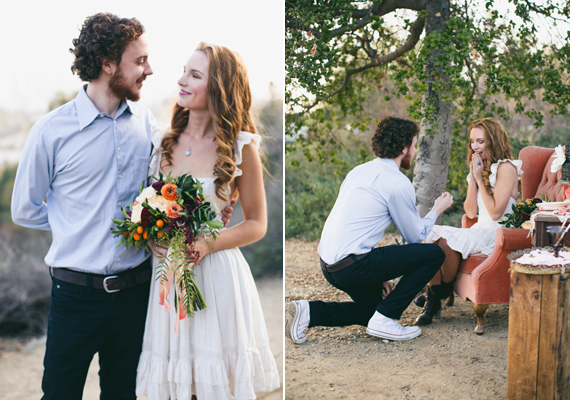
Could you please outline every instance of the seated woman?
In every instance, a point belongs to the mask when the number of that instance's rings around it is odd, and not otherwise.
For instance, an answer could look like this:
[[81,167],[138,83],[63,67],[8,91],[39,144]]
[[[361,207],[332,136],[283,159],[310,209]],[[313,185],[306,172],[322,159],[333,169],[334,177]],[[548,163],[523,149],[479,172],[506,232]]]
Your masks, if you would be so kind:
[[[444,251],[446,255],[445,261],[440,269],[428,284],[423,311],[416,319],[416,325],[429,325],[434,315],[438,314],[441,309],[441,300],[451,296],[453,289],[453,282],[458,271],[461,258],[466,259],[469,255],[479,253],[489,255],[493,250],[496,230],[499,226],[498,221],[511,211],[519,195],[519,187],[518,182],[522,173],[520,160],[512,160],[508,136],[502,124],[496,118],[484,118],[470,123],[469,128],[470,133],[468,159],[470,171],[467,180],[469,184],[464,205],[465,214],[470,218],[478,217],[478,222],[469,229],[435,225],[425,242],[436,242]],[[423,298],[416,298],[416,304],[421,305]]]

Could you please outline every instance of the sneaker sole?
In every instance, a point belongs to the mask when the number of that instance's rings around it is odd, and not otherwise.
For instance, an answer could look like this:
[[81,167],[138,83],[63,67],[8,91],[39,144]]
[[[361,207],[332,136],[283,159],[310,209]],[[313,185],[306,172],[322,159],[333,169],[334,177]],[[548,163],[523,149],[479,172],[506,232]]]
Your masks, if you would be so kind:
[[369,328],[367,328],[366,333],[372,336],[395,341],[406,340],[412,339],[421,335],[421,328],[414,331],[404,335],[397,335],[390,333]]
[[[287,307],[288,318],[286,319],[285,330],[285,335],[292,340],[295,344],[303,344],[306,340],[306,336],[302,337],[298,337],[295,333],[298,329],[300,316],[300,311],[298,306],[296,302],[291,302]],[[294,318],[292,322],[290,322],[290,317]]]

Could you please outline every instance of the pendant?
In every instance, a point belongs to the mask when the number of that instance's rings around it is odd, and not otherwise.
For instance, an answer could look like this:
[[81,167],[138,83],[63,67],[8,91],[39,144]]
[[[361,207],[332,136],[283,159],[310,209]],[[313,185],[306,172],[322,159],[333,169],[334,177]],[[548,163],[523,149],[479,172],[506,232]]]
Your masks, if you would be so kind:
[[191,153],[190,150],[188,150],[185,152],[185,156],[190,156]]

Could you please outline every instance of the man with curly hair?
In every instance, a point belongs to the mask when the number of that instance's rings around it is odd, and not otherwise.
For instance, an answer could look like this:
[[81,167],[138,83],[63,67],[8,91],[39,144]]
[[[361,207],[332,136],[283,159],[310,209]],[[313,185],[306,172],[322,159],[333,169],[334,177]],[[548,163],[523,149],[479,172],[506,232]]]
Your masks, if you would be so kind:
[[[26,227],[52,231],[53,241],[45,260],[50,269],[53,283],[49,314],[42,386],[45,399],[81,400],[89,366],[95,353],[99,353],[101,399],[135,399],[136,370],[141,350],[152,272],[148,253],[141,249],[117,247],[118,239],[111,234],[112,218],[123,219],[122,209],[137,197],[140,183],[146,181],[151,153],[151,130],[156,121],[151,112],[138,102],[144,80],[152,74],[143,25],[134,18],[120,18],[110,13],[99,13],[86,19],[70,51],[75,57],[71,70],[86,83],[75,99],[42,117],[29,132],[23,151],[15,182],[12,201],[12,216],[15,223]],[[223,213],[226,224],[232,209],[227,207]]]
[[137,196],[140,183],[146,180],[151,151],[151,128],[154,118],[147,108],[137,103],[144,80],[152,74],[143,25],[134,18],[120,18],[112,14],[100,13],[86,19],[72,49],[75,59],[71,69],[86,83],[75,99],[42,117],[29,132],[23,151],[16,178],[12,202],[12,216],[15,223],[29,228],[51,230],[53,241],[45,260],[50,269],[53,283],[48,321],[46,349],[42,387],[45,399],[81,399],[89,366],[95,353],[99,353],[101,399],[135,399],[136,369],[141,348],[152,270],[146,252],[116,246],[117,241],[110,232],[113,218],[122,218],[121,206],[125,207]]
[[[397,321],[415,296],[434,275],[443,263],[445,255],[437,245],[421,243],[431,230],[438,216],[453,203],[452,196],[447,193],[442,194],[435,202],[432,210],[423,218],[419,217],[415,204],[415,193],[411,182],[399,169],[409,170],[415,153],[419,130],[418,125],[411,121],[395,117],[386,117],[380,121],[371,140],[372,149],[377,158],[354,168],[345,178],[334,206],[324,226],[318,250],[323,274],[330,284],[345,292],[352,298],[353,302],[294,301],[288,304],[286,311],[286,335],[298,344],[306,341],[305,329],[314,326],[344,326],[356,324],[366,326],[366,332],[373,336],[393,340],[407,340],[419,336],[422,330],[418,327],[403,327]],[[380,241],[386,228],[393,223],[408,244],[374,248]],[[389,281],[400,276],[400,281],[392,291]]]

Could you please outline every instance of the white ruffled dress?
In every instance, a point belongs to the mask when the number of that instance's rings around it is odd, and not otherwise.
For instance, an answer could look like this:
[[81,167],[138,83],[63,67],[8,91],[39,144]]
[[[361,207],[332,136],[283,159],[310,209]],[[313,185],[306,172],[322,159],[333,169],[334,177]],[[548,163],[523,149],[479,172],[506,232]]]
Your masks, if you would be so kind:
[[[445,238],[450,248],[460,253],[463,259],[467,259],[469,255],[480,253],[487,255],[491,254],[494,248],[496,231],[500,226],[498,221],[502,219],[506,213],[512,213],[512,205],[517,203],[517,199],[510,197],[502,216],[496,222],[491,218],[484,204],[480,191],[477,192],[478,217],[478,222],[469,228],[457,228],[446,226],[435,225],[425,241],[430,244],[441,238]],[[498,167],[502,163],[509,162],[516,167],[518,178],[522,175],[522,161],[505,159],[491,165],[491,173],[489,177],[489,182],[493,189],[496,183]],[[471,176],[470,173],[467,177],[468,182],[470,182]]]
[[[190,400],[193,394],[200,400],[240,399],[256,399],[256,393],[274,390],[281,385],[275,360],[270,349],[267,331],[257,290],[249,267],[238,247],[219,251],[206,255],[194,269],[196,282],[208,306],[194,315],[180,321],[179,334],[173,333],[176,316],[174,308],[168,313],[159,303],[159,281],[152,280],[142,351],[137,372],[137,396],[147,396],[149,400]],[[243,146],[253,142],[258,147],[261,136],[241,131],[235,144],[236,167],[235,176],[239,176],[242,172],[238,167],[241,163]],[[203,184],[204,194],[209,195],[207,199],[218,214],[227,204],[215,195],[214,178],[196,178]],[[159,169],[161,154],[152,158],[149,175],[156,175]],[[161,133],[152,138],[155,148],[160,147]],[[171,289],[169,303],[174,304],[173,293]],[[156,268],[157,260],[153,259],[153,267]]]

